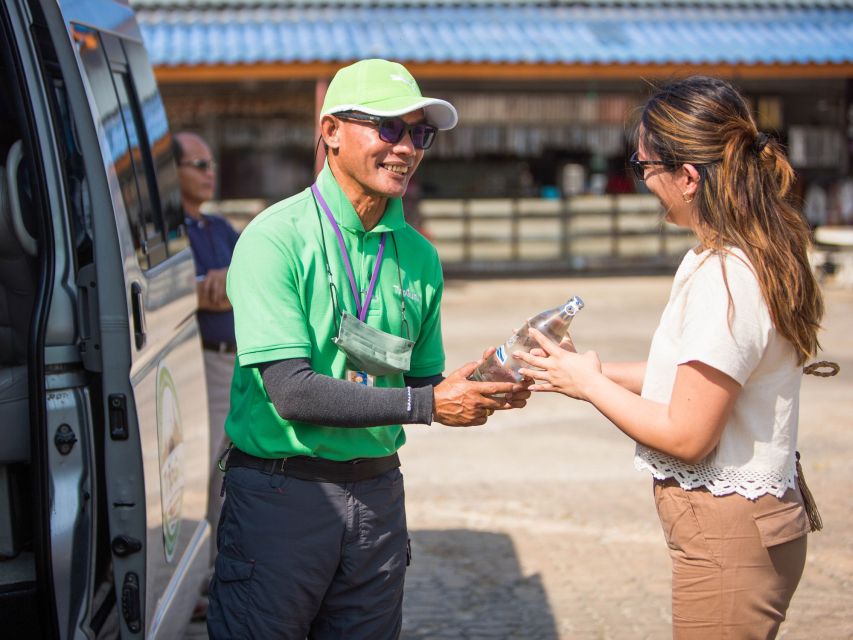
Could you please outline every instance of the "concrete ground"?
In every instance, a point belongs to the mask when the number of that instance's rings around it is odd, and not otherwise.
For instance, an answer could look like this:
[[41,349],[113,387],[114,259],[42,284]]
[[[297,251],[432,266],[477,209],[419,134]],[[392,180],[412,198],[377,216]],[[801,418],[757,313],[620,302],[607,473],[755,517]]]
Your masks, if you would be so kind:
[[[669,558],[653,505],[650,477],[632,469],[633,444],[588,405],[552,394],[534,396],[526,410],[496,413],[485,427],[467,429],[417,425],[407,428],[409,440],[401,452],[406,480],[408,517],[414,560],[407,576],[403,639],[653,639],[670,637]],[[853,638],[853,418],[853,291],[828,284],[825,289],[827,304],[822,358],[838,361],[843,370],[833,379],[804,378],[799,445],[806,477],[821,509],[826,529],[810,536],[807,568],[779,638],[809,640]],[[499,343],[526,318],[577,293],[587,304],[572,327],[578,349],[596,349],[604,359],[643,359],[672,282],[670,277],[572,278],[448,282],[443,317],[449,371],[478,356],[483,347]],[[205,638],[203,625],[193,624],[187,638]]]

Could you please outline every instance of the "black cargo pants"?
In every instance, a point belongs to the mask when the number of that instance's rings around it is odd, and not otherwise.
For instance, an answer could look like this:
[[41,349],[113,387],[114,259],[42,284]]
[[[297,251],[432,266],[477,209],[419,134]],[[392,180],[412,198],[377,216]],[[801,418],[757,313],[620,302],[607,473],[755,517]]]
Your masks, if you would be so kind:
[[348,483],[313,482],[236,466],[225,474],[226,496],[217,532],[219,550],[209,592],[208,630],[211,640],[256,638],[267,640],[397,639],[401,629],[404,574],[408,563],[408,541],[404,502],[403,476],[397,468],[374,478]]

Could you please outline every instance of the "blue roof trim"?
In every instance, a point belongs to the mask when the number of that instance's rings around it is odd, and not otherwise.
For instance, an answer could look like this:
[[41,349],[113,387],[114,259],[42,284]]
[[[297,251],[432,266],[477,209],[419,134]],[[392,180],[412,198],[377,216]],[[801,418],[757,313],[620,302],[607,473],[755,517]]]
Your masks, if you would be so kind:
[[389,57],[404,62],[604,64],[820,64],[853,62],[853,9],[794,9],[695,7],[687,12],[672,7],[482,6],[443,6],[321,7],[138,10],[138,20],[152,61],[156,66],[277,63],[344,62],[367,57]]
[[238,8],[264,6],[269,7],[316,7],[320,5],[334,7],[373,6],[420,7],[453,6],[529,6],[533,5],[607,7],[616,6],[645,7],[668,6],[764,7],[831,8],[853,8],[853,1],[849,0],[131,0],[131,4],[137,8],[154,8],[158,7],[170,9],[185,8]]

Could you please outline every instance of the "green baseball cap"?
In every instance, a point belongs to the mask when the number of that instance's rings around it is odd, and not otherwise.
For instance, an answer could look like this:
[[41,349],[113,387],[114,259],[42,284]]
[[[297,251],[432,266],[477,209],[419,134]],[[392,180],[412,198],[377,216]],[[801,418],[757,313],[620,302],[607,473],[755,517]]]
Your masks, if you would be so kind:
[[447,101],[423,96],[414,78],[404,66],[398,63],[382,59],[365,59],[340,69],[333,78],[327,90],[320,117],[346,111],[357,111],[376,116],[399,116],[424,108],[427,121],[441,130],[452,129],[457,124],[458,116],[455,108]]

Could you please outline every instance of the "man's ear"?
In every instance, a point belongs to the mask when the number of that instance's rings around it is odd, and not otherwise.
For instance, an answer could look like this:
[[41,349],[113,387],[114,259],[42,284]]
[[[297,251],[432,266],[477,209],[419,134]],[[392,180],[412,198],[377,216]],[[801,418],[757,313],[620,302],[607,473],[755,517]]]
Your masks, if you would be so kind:
[[686,163],[682,165],[684,185],[682,190],[685,197],[691,199],[695,195],[701,180],[701,175],[697,168],[692,164]]
[[328,148],[336,150],[339,146],[340,121],[329,114],[322,117],[320,124],[321,134],[323,141]]

